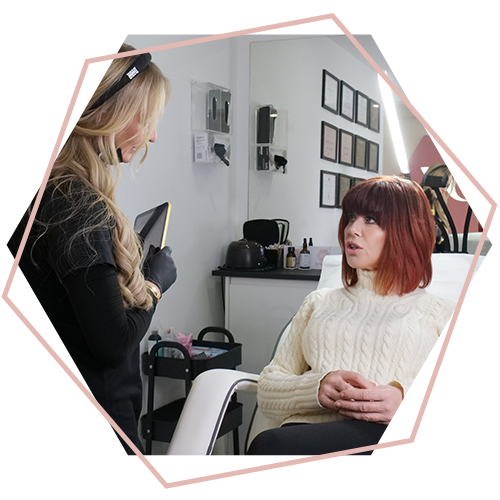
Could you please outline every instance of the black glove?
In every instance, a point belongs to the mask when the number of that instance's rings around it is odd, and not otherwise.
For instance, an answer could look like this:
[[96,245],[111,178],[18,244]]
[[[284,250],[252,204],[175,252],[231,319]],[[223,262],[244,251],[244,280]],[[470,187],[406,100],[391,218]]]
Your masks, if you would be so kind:
[[171,256],[172,249],[167,246],[160,250],[151,245],[144,261],[143,268],[144,279],[157,285],[162,294],[169,289],[172,284],[176,281],[177,276],[177,272],[175,264]]

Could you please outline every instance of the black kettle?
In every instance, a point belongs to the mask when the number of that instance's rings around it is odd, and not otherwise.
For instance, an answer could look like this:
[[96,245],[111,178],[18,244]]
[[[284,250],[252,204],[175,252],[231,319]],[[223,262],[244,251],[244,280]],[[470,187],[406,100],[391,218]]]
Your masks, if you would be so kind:
[[264,253],[264,248],[260,243],[243,238],[243,239],[231,242],[227,249],[226,256],[226,260],[224,268],[229,269],[257,269],[265,267],[267,263],[267,259]]

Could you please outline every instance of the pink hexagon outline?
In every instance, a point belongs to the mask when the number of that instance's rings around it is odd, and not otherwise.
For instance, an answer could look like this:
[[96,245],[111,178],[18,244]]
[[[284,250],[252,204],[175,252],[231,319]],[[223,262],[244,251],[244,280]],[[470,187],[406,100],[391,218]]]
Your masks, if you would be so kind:
[[[443,359],[482,248],[484,243],[497,206],[495,202],[428,124],[396,86],[381,69],[361,45],[333,13],[303,19],[190,40],[137,50],[126,54],[113,54],[94,58],[86,59],[72,97],[45,174],[35,204],[19,249],[17,253],[2,295],[3,299],[92,403],[120,436],[129,444],[139,458],[166,489],[176,487],[246,474],[341,456],[357,452],[386,448],[414,442],[419,426]],[[286,461],[268,465],[249,468],[169,483],[162,477],[149,461],[135,446],[103,409],[88,390],[37,331],[8,296],[9,291],[37,209],[62,140],[88,67],[91,63],[100,62],[130,55],[162,50],[273,30],[321,21],[329,19],[333,21],[367,60],[422,124],[430,135],[444,150],[491,205],[483,231],[470,268],[435,366],[410,437],[406,439],[329,454]]]

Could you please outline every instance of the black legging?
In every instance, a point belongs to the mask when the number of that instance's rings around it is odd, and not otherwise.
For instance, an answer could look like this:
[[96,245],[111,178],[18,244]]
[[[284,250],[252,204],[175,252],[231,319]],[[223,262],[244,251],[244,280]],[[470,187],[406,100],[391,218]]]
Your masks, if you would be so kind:
[[[382,424],[353,420],[312,424],[286,424],[282,427],[268,430],[261,433],[252,441],[247,454],[252,455],[318,455],[353,449],[377,444],[381,438],[387,426]],[[370,455],[373,451],[366,451],[355,454],[364,455]]]

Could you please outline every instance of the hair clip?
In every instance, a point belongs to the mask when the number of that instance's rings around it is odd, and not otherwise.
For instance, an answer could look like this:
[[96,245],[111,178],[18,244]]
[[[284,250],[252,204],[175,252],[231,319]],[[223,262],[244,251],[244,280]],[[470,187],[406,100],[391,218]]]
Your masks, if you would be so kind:
[[114,84],[103,94],[99,98],[89,109],[92,110],[100,106],[114,95],[129,83],[148,66],[152,59],[151,53],[145,53],[139,55],[137,59],[129,66],[121,78]]

